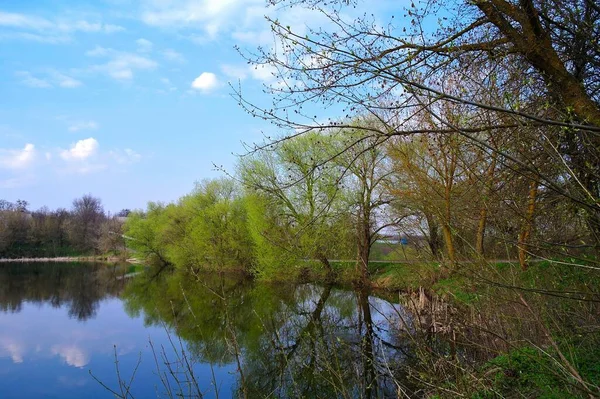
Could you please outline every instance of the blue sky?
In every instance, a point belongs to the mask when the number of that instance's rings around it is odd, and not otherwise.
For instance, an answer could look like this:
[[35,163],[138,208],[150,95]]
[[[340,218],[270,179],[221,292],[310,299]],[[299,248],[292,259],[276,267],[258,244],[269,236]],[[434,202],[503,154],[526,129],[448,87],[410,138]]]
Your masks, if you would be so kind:
[[[34,209],[46,205],[52,208],[69,207],[73,198],[89,192],[101,198],[107,211],[144,207],[147,201],[172,201],[190,191],[195,181],[220,175],[213,163],[232,171],[235,164],[235,153],[244,153],[242,142],[262,141],[262,131],[273,134],[273,127],[247,115],[230,95],[229,82],[241,82],[244,93],[260,100],[262,85],[274,83],[270,70],[250,67],[233,47],[237,45],[247,49],[273,45],[264,14],[275,15],[298,31],[324,22],[319,16],[298,9],[282,12],[266,7],[264,0],[111,0],[99,1],[3,0],[0,4],[0,197],[9,200],[26,199]],[[384,0],[376,3],[381,13],[386,9]]]

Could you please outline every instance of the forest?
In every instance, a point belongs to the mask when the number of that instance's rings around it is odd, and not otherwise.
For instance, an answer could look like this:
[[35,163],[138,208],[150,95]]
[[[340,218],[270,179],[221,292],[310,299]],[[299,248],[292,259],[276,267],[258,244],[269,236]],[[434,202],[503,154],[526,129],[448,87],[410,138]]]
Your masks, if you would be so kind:
[[121,236],[123,220],[129,212],[125,209],[112,216],[105,213],[100,199],[88,194],[74,200],[71,209],[60,208],[55,210],[50,210],[46,206],[34,211],[29,210],[29,203],[24,200],[18,200],[14,203],[4,200],[0,200],[0,258],[18,258],[80,256],[103,254],[124,254],[125,244]]

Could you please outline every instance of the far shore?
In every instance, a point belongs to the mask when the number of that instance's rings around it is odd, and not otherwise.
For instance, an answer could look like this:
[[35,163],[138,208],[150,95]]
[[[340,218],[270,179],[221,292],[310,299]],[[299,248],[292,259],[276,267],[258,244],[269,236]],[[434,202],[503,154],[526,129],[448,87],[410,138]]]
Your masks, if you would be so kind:
[[96,256],[80,256],[76,257],[44,257],[22,258],[0,258],[0,263],[14,263],[51,262],[117,262],[140,263],[140,262],[137,258],[123,259],[118,257]]

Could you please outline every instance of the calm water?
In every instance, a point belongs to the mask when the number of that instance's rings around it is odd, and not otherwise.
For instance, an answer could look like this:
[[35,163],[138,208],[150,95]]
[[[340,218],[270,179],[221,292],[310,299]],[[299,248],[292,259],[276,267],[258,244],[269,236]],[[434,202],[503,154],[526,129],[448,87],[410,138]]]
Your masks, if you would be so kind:
[[[194,276],[154,271],[129,279],[122,278],[130,267],[86,264],[0,264],[0,398],[112,398],[108,388],[121,393],[118,374],[127,385],[136,370],[128,398],[169,397],[166,391],[197,397],[252,397],[395,397],[395,387],[390,375],[403,361],[402,325],[410,324],[410,316],[398,305],[361,293],[312,285],[289,286],[256,284],[245,279],[207,275]],[[118,361],[119,375],[115,366],[115,357]]]

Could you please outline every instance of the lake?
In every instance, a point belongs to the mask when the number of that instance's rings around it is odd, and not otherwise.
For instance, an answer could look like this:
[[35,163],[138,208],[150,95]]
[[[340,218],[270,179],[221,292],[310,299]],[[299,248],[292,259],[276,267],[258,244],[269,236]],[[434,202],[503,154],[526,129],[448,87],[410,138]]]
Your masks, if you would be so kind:
[[114,393],[126,398],[190,397],[397,397],[400,365],[406,362],[409,344],[402,337],[412,324],[411,315],[398,304],[365,293],[328,286],[311,285],[259,284],[246,278],[203,273],[195,275],[152,270],[132,278],[123,277],[133,269],[127,265],[38,263],[32,264],[0,264],[0,398],[112,398]]

